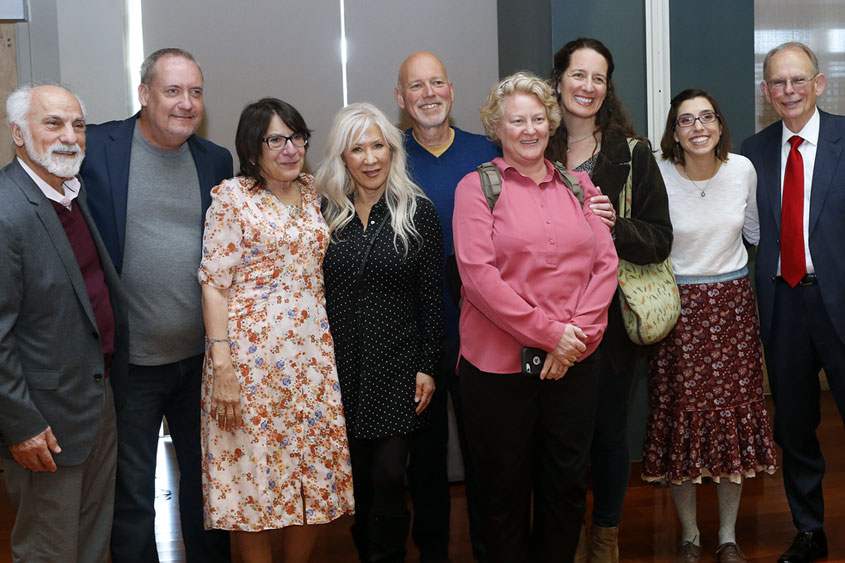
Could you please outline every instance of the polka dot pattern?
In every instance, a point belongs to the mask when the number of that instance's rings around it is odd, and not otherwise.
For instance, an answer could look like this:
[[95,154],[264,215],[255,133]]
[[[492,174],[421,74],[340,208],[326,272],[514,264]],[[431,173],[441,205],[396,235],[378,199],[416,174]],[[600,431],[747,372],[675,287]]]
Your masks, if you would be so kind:
[[360,293],[356,282],[363,256],[380,222],[390,212],[383,198],[372,207],[366,231],[357,216],[336,234],[329,246],[324,263],[328,318],[334,340],[339,379],[349,435],[363,440],[408,434],[427,422],[427,412],[416,416],[414,398],[417,371],[434,375],[439,356],[443,331],[442,272],[442,234],[435,208],[428,199],[418,198],[413,222],[423,241],[411,240],[407,256],[393,246],[394,233],[389,218],[376,238],[366,261]]

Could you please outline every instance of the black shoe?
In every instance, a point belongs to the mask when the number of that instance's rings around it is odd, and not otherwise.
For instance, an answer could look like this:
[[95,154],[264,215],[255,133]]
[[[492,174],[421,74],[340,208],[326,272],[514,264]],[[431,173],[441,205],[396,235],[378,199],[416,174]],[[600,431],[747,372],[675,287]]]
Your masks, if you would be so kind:
[[800,532],[794,537],[791,546],[778,558],[778,563],[808,563],[828,555],[828,547],[825,532],[821,528],[817,530],[808,532]]

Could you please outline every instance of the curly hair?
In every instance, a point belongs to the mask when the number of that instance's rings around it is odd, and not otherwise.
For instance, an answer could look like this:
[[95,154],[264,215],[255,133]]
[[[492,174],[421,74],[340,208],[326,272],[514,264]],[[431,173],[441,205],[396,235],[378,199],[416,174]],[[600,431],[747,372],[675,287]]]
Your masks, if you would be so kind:
[[519,93],[533,95],[545,106],[549,127],[549,133],[553,134],[558,128],[561,120],[561,112],[552,90],[546,82],[531,72],[521,71],[507,77],[492,87],[484,104],[480,109],[480,117],[487,136],[492,141],[500,143],[497,130],[503,118],[503,108],[505,100],[515,94]]
[[[570,64],[573,53],[581,49],[589,49],[594,51],[604,58],[607,64],[607,88],[605,98],[595,117],[597,129],[603,137],[612,137],[635,138],[644,142],[648,143],[648,139],[637,134],[633,126],[632,120],[621,101],[617,96],[612,78],[615,66],[612,55],[607,47],[600,40],[582,37],[566,43],[554,56],[554,65],[550,75],[550,80],[559,104],[562,102],[559,87],[562,78]],[[562,126],[550,139],[546,152],[546,157],[552,161],[566,162],[566,155],[568,147],[567,128]]]

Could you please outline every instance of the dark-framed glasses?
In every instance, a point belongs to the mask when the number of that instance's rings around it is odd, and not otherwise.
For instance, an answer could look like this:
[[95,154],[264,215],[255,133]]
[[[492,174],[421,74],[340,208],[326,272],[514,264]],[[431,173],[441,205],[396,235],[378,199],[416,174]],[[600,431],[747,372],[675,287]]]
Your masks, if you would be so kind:
[[280,135],[274,135],[262,138],[262,142],[266,143],[270,150],[280,150],[290,141],[293,146],[297,148],[302,148],[308,145],[308,138],[302,134],[296,133],[290,136]]
[[783,92],[788,84],[791,84],[792,88],[797,91],[802,91],[807,89],[812,81],[819,75],[817,74],[810,77],[801,76],[785,79],[777,78],[766,82],[770,90],[779,93]]
[[715,122],[719,117],[717,113],[713,111],[701,113],[698,117],[691,114],[683,114],[678,117],[676,121],[677,126],[684,128],[691,127],[695,124],[696,121],[700,121],[704,125]]

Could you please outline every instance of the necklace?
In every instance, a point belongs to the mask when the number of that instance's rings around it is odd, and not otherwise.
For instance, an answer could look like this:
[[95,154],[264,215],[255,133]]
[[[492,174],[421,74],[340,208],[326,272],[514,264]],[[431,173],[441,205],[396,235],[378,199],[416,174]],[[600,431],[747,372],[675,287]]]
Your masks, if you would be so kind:
[[684,176],[694,185],[696,189],[700,191],[700,197],[704,198],[706,195],[706,191],[709,187],[712,180],[715,176],[718,171],[718,163],[716,169],[713,174],[707,181],[703,188],[695,181],[691,178],[687,172],[685,167],[683,167]]
[[567,142],[567,152],[571,151],[571,146],[578,143],[590,138],[594,136],[595,132],[596,131],[592,131],[589,135],[570,141]]

